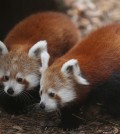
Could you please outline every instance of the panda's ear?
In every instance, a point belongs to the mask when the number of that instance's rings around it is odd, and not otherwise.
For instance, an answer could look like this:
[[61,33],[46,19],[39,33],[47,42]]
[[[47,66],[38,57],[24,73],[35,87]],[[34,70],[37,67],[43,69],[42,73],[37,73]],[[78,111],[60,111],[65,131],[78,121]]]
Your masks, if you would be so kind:
[[1,41],[0,42],[0,56],[4,55],[8,53],[8,50],[5,44]]
[[47,50],[47,41],[43,40],[45,41],[40,41],[38,42],[29,50],[28,55],[30,57],[35,57],[40,58],[42,66],[41,68],[40,66],[40,71],[46,70],[48,67],[49,60],[50,56]]
[[79,84],[85,85],[89,85],[89,82],[82,76],[81,72],[80,67],[77,60],[76,59],[72,59],[64,63],[61,69],[61,72],[66,76],[72,75]]

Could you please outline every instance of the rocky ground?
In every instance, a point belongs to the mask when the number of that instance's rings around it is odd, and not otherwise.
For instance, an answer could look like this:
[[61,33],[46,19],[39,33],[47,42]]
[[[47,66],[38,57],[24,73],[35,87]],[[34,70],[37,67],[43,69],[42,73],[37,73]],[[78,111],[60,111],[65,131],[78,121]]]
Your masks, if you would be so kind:
[[103,0],[65,0],[66,4],[69,8],[70,7],[67,11],[67,13],[71,18],[73,21],[77,26],[80,29],[82,36],[85,36],[92,31],[104,25],[106,25],[115,22],[119,22],[120,20],[120,1],[118,0],[111,0],[107,1]]
[[[93,118],[85,118],[84,116],[78,117],[81,121],[81,124],[78,129],[76,129],[69,131],[63,131],[62,129],[58,128],[59,119],[57,119],[56,113],[47,114],[43,113],[37,111],[29,114],[21,115],[17,116],[8,114],[6,113],[2,110],[0,110],[0,134],[120,134],[120,119],[116,118],[112,118],[112,117],[104,113],[90,114],[92,115],[89,116]],[[68,7],[67,13],[71,18],[72,20],[77,26],[80,29],[82,36],[86,36],[88,34],[92,31],[103,25],[105,25],[114,22],[119,22],[120,20],[120,0],[91,0],[64,0],[66,4]]]

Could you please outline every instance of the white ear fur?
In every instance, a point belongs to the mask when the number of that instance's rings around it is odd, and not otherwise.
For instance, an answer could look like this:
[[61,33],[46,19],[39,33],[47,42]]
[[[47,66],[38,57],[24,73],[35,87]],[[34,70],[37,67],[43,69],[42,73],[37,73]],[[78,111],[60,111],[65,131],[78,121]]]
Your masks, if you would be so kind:
[[89,83],[86,79],[82,77],[79,65],[77,60],[76,59],[72,59],[64,63],[61,69],[61,72],[66,75],[69,75],[71,72],[72,76],[73,74],[75,78],[79,84],[88,85],[89,85]]
[[4,43],[0,41],[0,55],[4,55],[8,53],[8,50]]
[[47,41],[43,40],[45,41],[40,41],[38,42],[29,50],[28,55],[30,57],[39,57],[41,59],[42,67],[41,66],[40,71],[43,71],[48,68],[48,64],[50,56],[47,51]]

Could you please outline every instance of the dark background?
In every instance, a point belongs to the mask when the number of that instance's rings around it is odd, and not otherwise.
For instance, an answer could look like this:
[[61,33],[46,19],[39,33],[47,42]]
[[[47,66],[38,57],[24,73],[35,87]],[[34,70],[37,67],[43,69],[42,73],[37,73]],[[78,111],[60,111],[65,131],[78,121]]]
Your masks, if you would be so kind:
[[10,29],[18,22],[29,15],[36,12],[43,11],[60,11],[65,12],[65,7],[62,5],[64,5],[62,0],[0,0],[0,40],[3,40]]

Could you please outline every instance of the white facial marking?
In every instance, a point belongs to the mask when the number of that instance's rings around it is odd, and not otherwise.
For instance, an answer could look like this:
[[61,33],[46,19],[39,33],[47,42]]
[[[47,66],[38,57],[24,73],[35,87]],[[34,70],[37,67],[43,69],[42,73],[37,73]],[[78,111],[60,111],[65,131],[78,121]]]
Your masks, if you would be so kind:
[[[57,110],[57,103],[55,99],[51,98],[50,97],[48,94],[49,93],[45,93],[43,92],[42,94],[40,103],[44,103],[45,107],[45,111],[50,112],[56,110]],[[49,92],[51,92],[50,90]]]
[[18,74],[17,72],[16,78],[24,78],[23,74],[19,72]]
[[64,63],[61,69],[61,72],[66,75],[69,75],[68,70],[67,72],[68,67],[72,67],[72,71],[74,76],[76,80],[79,84],[88,85],[89,85],[89,83],[86,79],[82,77],[80,68],[77,60],[73,59],[70,60]]
[[58,109],[57,104],[58,106],[57,102],[58,103],[55,99],[50,97],[48,94],[50,93],[54,93],[58,95],[61,99],[61,103],[63,107],[65,104],[66,103],[73,101],[76,97],[76,92],[75,94],[74,90],[72,90],[69,86],[69,90],[68,88],[68,86],[65,90],[64,88],[61,89],[56,93],[54,89],[50,88],[47,93],[42,92],[41,99],[41,103],[44,103],[45,105],[45,110],[49,112],[49,111],[53,111]]
[[55,93],[55,90],[53,88],[49,88],[48,91],[48,93],[52,93],[50,92]]
[[25,79],[29,82],[29,88],[35,87],[39,85],[40,79],[38,75],[32,74],[28,74],[30,75],[27,75]]
[[4,43],[0,41],[0,54],[3,55],[7,54],[8,52],[8,50]]
[[10,72],[8,71],[6,71],[5,75],[10,76]]
[[63,88],[59,90],[57,94],[58,94],[58,97],[59,95],[63,104],[69,102],[73,101],[76,97],[76,94],[74,90],[65,88]]
[[4,82],[4,86],[5,86],[4,90],[8,95],[7,91],[10,87],[11,88],[15,91],[14,92],[11,96],[16,96],[20,94],[23,90],[24,86],[16,82],[16,80],[8,80],[10,81]]
[[2,78],[4,76],[10,76],[10,72],[8,71],[4,73],[4,70],[0,70],[0,78]]

